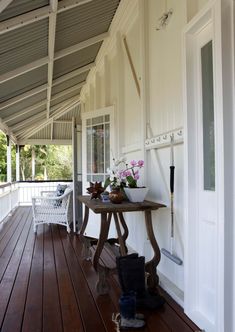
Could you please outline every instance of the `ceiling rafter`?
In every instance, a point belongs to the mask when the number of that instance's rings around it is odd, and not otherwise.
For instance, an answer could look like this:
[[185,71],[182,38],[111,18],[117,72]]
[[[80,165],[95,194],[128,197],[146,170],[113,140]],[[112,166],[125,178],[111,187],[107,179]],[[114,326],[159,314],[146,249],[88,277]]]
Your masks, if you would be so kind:
[[[49,5],[38,9],[30,11],[30,12],[23,14],[17,16],[13,18],[11,18],[0,23],[0,35],[7,32],[14,30],[21,27],[41,20],[49,17],[53,12],[51,5]],[[59,2],[59,6],[57,9],[57,13],[59,13],[65,11],[92,1],[95,1],[93,0],[84,0],[80,1],[76,0],[63,0]],[[9,0],[2,0],[5,1],[11,1]],[[1,1],[0,4],[1,6]]]
[[33,121],[37,120],[43,117],[44,116],[45,118],[45,111],[42,111],[37,114],[32,116],[31,116],[24,120],[12,126],[11,125],[12,130],[17,132],[18,129],[23,128],[24,131],[26,129],[25,126]]
[[48,55],[49,59],[48,66],[48,77],[47,98],[47,118],[49,118],[50,112],[50,107],[52,88],[53,75],[54,59],[55,39],[56,30],[57,10],[58,4],[58,0],[50,0],[50,4],[52,11],[51,15],[49,17],[49,26],[48,47]]
[[33,70],[37,68],[48,64],[49,60],[49,58],[47,57],[45,57],[38,60],[32,62],[26,65],[20,67],[4,74],[0,75],[0,84],[17,77],[18,76],[19,76]]
[[52,85],[55,86],[61,83],[74,77],[78,76],[83,73],[90,70],[91,69],[95,66],[95,62],[93,62],[89,64],[72,71],[67,74],[64,75],[54,80],[53,79]]
[[66,95],[67,94],[72,93],[80,89],[85,83],[85,81],[82,82],[76,85],[62,91],[58,93],[51,97],[51,101],[53,101],[57,99]]
[[[14,78],[44,65],[48,64],[48,73],[53,71],[53,63],[54,61],[78,51],[104,40],[109,36],[109,33],[103,33],[87,40],[76,44],[70,47],[63,49],[59,51],[54,54],[55,24],[56,18],[54,20],[50,20],[51,27],[49,29],[49,33],[53,34],[54,30],[54,34],[52,38],[52,43],[49,37],[49,56],[39,59],[28,64],[13,70],[7,73],[0,75],[0,83],[3,83]],[[52,73],[51,78],[52,80]],[[52,55],[53,52],[53,57]],[[56,17],[56,13],[55,16]]]
[[4,11],[6,7],[7,8],[13,0],[1,0],[0,3],[0,13]]
[[38,108],[43,107],[41,106],[46,106],[46,102],[45,100],[41,102],[39,102],[22,110],[3,119],[5,123],[7,123],[18,118],[23,116],[24,115],[28,114],[34,111]]
[[17,139],[15,135],[12,131],[12,129],[7,126],[0,117],[0,130],[1,130],[6,134],[10,136],[11,140],[15,143],[17,143]]
[[63,107],[62,109],[56,111],[53,115],[51,114],[50,118],[45,120],[40,124],[37,125],[37,127],[27,131],[22,135],[20,135],[19,139],[22,140],[27,138],[31,136],[39,131],[49,124],[55,119],[56,119],[69,112],[70,111],[78,105],[80,104],[80,99],[76,99],[75,97],[74,102],[70,103],[67,107]]
[[44,91],[47,89],[47,84],[44,84],[40,86],[30,90],[20,95],[7,100],[7,101],[0,103],[0,111],[6,108],[26,99]]
[[105,32],[94,37],[88,39],[84,41],[78,43],[74,45],[56,52],[55,55],[55,60],[57,60],[61,58],[76,52],[81,50],[92,45],[102,41],[107,38],[108,38],[109,34],[109,32]]

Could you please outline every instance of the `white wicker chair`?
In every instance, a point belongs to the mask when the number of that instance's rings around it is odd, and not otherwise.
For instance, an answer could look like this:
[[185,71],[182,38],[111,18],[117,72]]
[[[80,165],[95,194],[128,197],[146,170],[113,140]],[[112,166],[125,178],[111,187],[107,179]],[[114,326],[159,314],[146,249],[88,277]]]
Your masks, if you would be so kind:
[[63,195],[59,196],[56,196],[56,192],[49,192],[47,191],[41,192],[41,196],[37,197],[32,197],[32,205],[34,228],[35,233],[38,225],[46,223],[49,224],[58,224],[66,226],[68,234],[70,231],[70,224],[72,221],[72,194],[73,190],[68,187],[65,191]]

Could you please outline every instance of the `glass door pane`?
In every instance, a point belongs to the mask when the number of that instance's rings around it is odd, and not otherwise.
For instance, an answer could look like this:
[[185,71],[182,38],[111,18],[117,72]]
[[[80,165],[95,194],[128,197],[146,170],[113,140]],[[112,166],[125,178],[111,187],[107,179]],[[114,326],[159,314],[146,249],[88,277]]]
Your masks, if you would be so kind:
[[213,55],[212,40],[205,45],[201,49],[201,62],[202,84],[202,101],[203,139],[203,156],[204,178],[204,190],[215,191],[215,159],[214,120],[214,104],[213,69]]

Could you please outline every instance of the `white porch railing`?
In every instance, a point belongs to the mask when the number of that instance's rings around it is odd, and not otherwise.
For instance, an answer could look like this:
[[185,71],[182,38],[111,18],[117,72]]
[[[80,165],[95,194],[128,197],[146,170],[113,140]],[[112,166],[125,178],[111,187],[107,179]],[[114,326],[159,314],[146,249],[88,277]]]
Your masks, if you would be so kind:
[[71,182],[71,181],[32,181],[28,182],[18,182],[5,184],[0,186],[0,224],[14,208],[20,205],[23,206],[27,206],[32,205],[32,196],[40,196],[41,191],[52,191],[56,190],[58,183],[63,184],[67,184]]

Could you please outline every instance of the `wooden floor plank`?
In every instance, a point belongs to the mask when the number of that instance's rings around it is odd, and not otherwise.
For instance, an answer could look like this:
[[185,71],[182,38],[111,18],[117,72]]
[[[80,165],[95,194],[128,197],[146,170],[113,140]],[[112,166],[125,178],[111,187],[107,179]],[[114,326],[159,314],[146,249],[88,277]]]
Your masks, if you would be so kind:
[[60,233],[64,249],[66,256],[66,258],[70,273],[72,279],[73,285],[79,306],[84,326],[86,326],[86,331],[89,332],[97,331],[101,332],[106,331],[101,317],[100,316],[97,308],[86,280],[83,274],[83,272],[79,264],[73,248],[70,241],[69,236],[65,229],[60,229]]
[[42,305],[43,300],[42,296],[43,292],[43,261],[44,263],[43,246],[44,243],[43,238],[43,226],[39,226],[37,230],[33,255],[31,268],[28,289],[24,315],[22,327],[23,332],[42,332],[42,321],[43,313],[42,315],[43,310]]
[[18,268],[21,261],[22,255],[29,232],[30,228],[30,223],[25,222],[21,237],[17,243],[17,245],[14,249],[13,253],[9,262],[6,270],[1,281],[0,286],[1,301],[0,302],[0,326],[2,326],[4,317],[8,304],[10,297],[18,271]]
[[115,325],[112,321],[112,314],[119,312],[118,303],[118,299],[116,296],[114,302],[110,296],[111,288],[109,294],[100,296],[99,295],[96,290],[96,283],[98,279],[97,275],[90,261],[84,260],[81,256],[82,247],[82,243],[78,239],[78,235],[74,235],[71,237],[71,241],[77,256],[77,258],[80,264],[84,274],[86,278],[93,297],[97,304],[97,307],[106,327],[107,331],[115,331]]
[[7,332],[18,331],[21,329],[22,321],[24,313],[24,309],[27,293],[29,276],[30,274],[31,264],[34,246],[35,238],[33,231],[32,224],[32,218],[31,213],[27,218],[27,222],[31,227],[29,231],[24,250],[22,254],[22,257],[12,291],[7,310],[5,316],[4,322],[2,326],[2,332]]
[[84,330],[78,304],[75,296],[66,259],[62,244],[60,238],[58,227],[52,227],[53,240],[55,256],[56,267],[58,282],[60,297],[61,308],[63,324],[63,332],[69,332],[73,331],[76,332],[83,332]]
[[25,214],[22,214],[15,217],[11,226],[6,231],[0,241],[0,257],[2,257],[4,253],[6,248],[10,246],[8,246],[9,241],[13,242],[14,243],[12,240],[12,237],[16,238],[17,240],[16,233],[19,235],[22,229],[21,225],[22,226],[25,224],[26,220],[26,214],[27,216],[29,212],[28,210],[24,210]]
[[48,332],[55,331],[59,332],[63,331],[63,327],[61,313],[59,294],[57,279],[55,261],[51,230],[51,227],[47,225],[44,225],[44,273],[43,302],[43,332]]
[[[121,293],[117,274],[113,274],[108,277],[110,292],[106,295],[100,296],[96,290],[97,275],[90,261],[86,261],[82,256],[82,244],[76,234],[68,234],[64,227],[56,225],[40,225],[35,236],[31,227],[32,218],[31,213],[31,208],[25,207],[20,207],[9,221],[9,226],[2,228],[3,235],[0,228],[0,245],[2,249],[2,255],[0,259],[0,272],[2,276],[0,280],[0,332],[47,332],[51,331],[66,332],[116,332],[116,327],[112,320],[112,313],[116,313],[120,310],[118,303]],[[163,292],[166,299],[164,307],[158,310],[139,310],[146,315],[146,326],[139,332],[194,332],[200,330],[187,317],[181,308],[173,300],[170,296]],[[103,250],[101,260],[104,265],[115,265],[115,258],[109,250]]]

